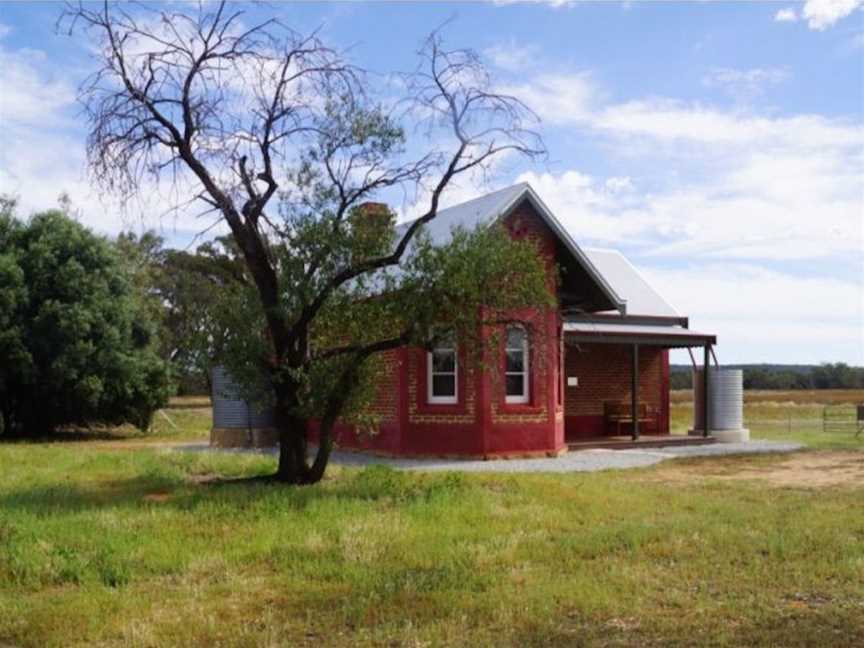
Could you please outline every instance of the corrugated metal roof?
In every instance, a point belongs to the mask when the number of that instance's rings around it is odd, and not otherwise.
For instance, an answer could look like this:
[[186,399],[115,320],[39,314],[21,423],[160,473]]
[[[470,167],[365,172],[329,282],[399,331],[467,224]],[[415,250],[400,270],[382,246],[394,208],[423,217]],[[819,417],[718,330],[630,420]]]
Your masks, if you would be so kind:
[[[437,215],[424,228],[430,238],[432,243],[436,245],[444,245],[450,241],[452,229],[459,227],[470,230],[480,225],[489,224],[493,222],[529,188],[528,183],[520,183],[438,211]],[[396,240],[398,241],[413,221],[409,221],[396,226]]]
[[[506,213],[524,198],[529,200],[547,224],[557,235],[576,260],[592,278],[609,301],[623,313],[625,309],[625,301],[593,263],[528,183],[521,183],[481,196],[477,198],[439,211],[435,218],[424,226],[434,245],[443,245],[449,242],[453,228],[462,227],[469,230],[481,225],[491,224]],[[399,224],[396,229],[397,242],[413,221]]]
[[668,317],[680,317],[679,313],[650,285],[636,268],[618,250],[591,248],[583,248],[583,250],[593,264],[611,285],[615,291],[626,303],[627,315],[634,315]]
[[698,345],[708,342],[712,344],[716,343],[716,336],[687,329],[679,326],[657,325],[645,325],[587,322],[570,322],[563,323],[564,333],[601,338],[634,338],[651,338],[657,340],[667,340],[671,343],[680,342],[683,347],[688,342],[692,342]]

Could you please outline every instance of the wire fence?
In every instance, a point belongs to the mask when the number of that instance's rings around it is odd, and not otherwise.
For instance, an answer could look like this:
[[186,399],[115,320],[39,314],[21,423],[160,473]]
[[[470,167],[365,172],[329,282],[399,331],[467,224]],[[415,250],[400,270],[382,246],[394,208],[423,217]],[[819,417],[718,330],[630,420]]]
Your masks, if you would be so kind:
[[[785,402],[773,402],[771,403],[745,403],[744,412],[744,425],[755,433],[765,432],[780,437],[797,433],[809,434],[818,433],[836,440],[844,438],[864,441],[864,405],[845,403],[826,404]],[[692,428],[693,414],[693,402],[680,402],[672,404],[672,428],[678,432]]]
[[822,428],[824,432],[844,432],[848,431],[854,433],[856,437],[861,435],[864,430],[864,405],[848,406],[835,405],[823,407]]
[[820,430],[824,433],[850,434],[857,437],[864,436],[864,405],[828,405],[820,408],[808,408],[806,416],[799,411],[789,410],[778,412],[772,416],[765,416],[765,412],[760,412],[761,416],[745,416],[747,426],[753,428],[771,428],[777,430],[785,430],[790,433],[799,430]]

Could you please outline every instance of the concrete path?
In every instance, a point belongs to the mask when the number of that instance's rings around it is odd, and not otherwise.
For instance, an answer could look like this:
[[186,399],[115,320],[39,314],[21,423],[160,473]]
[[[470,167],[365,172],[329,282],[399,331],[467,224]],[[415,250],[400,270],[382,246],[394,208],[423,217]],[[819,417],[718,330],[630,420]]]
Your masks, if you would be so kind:
[[[649,466],[665,460],[683,457],[722,456],[741,454],[755,454],[792,452],[803,448],[803,444],[758,440],[744,443],[738,443],[644,449],[616,450],[596,449],[571,452],[556,458],[490,460],[426,459],[407,459],[383,457],[357,452],[335,451],[330,458],[333,464],[351,466],[361,466],[379,464],[406,470],[519,473],[538,472],[589,472],[613,469],[625,469]],[[188,451],[206,451],[245,454],[276,454],[276,449],[214,449],[204,444],[192,444],[173,449]]]

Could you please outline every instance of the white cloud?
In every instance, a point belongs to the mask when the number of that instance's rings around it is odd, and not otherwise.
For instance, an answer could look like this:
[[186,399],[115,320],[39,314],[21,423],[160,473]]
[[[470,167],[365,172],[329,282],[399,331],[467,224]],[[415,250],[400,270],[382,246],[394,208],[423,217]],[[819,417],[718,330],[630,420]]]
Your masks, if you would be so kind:
[[713,144],[718,143],[748,145],[790,145],[816,149],[827,146],[853,146],[860,142],[864,130],[860,125],[840,119],[830,119],[817,115],[800,115],[774,118],[745,113],[724,111],[711,106],[663,98],[654,98],[611,105],[591,116],[589,124],[619,136],[642,136],[663,140],[680,140]]
[[802,18],[807,20],[809,28],[820,31],[830,27],[843,18],[848,16],[862,5],[862,0],[807,0],[801,12]]
[[521,99],[531,108],[536,111],[543,121],[552,124],[564,124],[582,121],[590,114],[601,97],[599,90],[587,71],[568,74],[545,74],[538,76],[527,83],[504,85],[499,88],[501,92],[514,95]]
[[[518,180],[530,182],[578,239],[597,244],[628,247],[650,257],[669,260],[685,260],[697,258],[791,261],[818,260],[827,268],[856,262],[864,245],[864,217],[861,189],[864,178],[860,164],[849,166],[846,158],[784,155],[752,152],[732,157],[715,171],[701,178],[650,192],[628,180],[627,191],[621,191],[615,178],[604,181],[572,170],[559,174],[526,172]],[[671,158],[665,163],[672,169],[687,162]]]
[[[597,137],[609,154],[619,159],[620,175],[628,175],[626,185],[614,178],[594,178],[575,168],[558,174],[525,173],[520,179],[531,182],[552,207],[581,237],[610,246],[621,240],[670,258],[779,259],[837,259],[846,265],[864,249],[864,128],[858,120],[812,114],[771,115],[653,96],[621,103],[607,102],[587,71],[574,74],[548,75],[508,89],[537,110],[545,121]],[[788,72],[767,67],[748,70],[719,70],[712,77],[712,83],[779,83]],[[664,170],[650,179],[639,179],[647,168]]]
[[46,63],[46,57],[43,51],[24,48],[12,52],[0,46],[0,121],[6,124],[11,122],[50,125],[63,118],[61,110],[72,103],[75,98],[74,89],[62,75],[55,74]]
[[790,78],[790,72],[784,68],[754,68],[746,69],[724,68],[715,68],[703,77],[702,84],[708,87],[718,87],[735,97],[744,98],[750,98],[762,94],[768,87],[780,84]]
[[510,72],[518,72],[530,67],[535,64],[538,54],[538,48],[533,45],[520,45],[512,40],[507,43],[500,43],[488,48],[483,51],[484,55],[491,61],[493,65],[503,70]]
[[[651,282],[679,311],[691,317],[692,328],[718,335],[721,362],[806,362],[843,361],[864,364],[864,286],[852,279],[831,276],[839,243],[852,258],[859,258],[864,240],[859,217],[856,231],[854,212],[845,226],[829,235],[822,231],[843,223],[817,203],[838,188],[809,186],[800,175],[819,171],[803,164],[787,181],[799,192],[791,195],[782,190],[783,175],[772,179],[767,160],[754,160],[750,168],[726,176],[717,188],[698,183],[686,191],[649,194],[628,180],[626,192],[617,192],[617,179],[602,180],[574,170],[555,175],[547,173],[524,173],[518,180],[530,182],[579,243],[624,249]],[[799,272],[772,270],[764,264],[786,258],[814,255],[822,258],[794,266]],[[811,190],[817,194],[798,207],[794,203]],[[742,195],[727,197],[737,189]]]
[[636,244],[640,241],[647,245],[654,234],[646,223],[631,217],[631,210],[638,207],[641,196],[632,194],[633,186],[631,179],[615,177],[602,180],[575,170],[569,170],[560,174],[527,172],[520,175],[517,181],[530,183],[565,226],[578,240],[596,244],[617,243],[624,239]]
[[25,48],[10,50],[0,45],[0,189],[0,193],[16,195],[20,202],[20,212],[24,214],[57,207],[59,197],[63,192],[69,196],[83,223],[104,233],[116,233],[122,229],[160,227],[198,230],[206,226],[187,213],[165,215],[171,205],[179,202],[178,197],[147,183],[140,198],[124,207],[110,196],[101,195],[91,186],[86,173],[85,135],[81,127],[74,83],[75,70],[67,68],[60,72],[43,51]]
[[642,263],[640,268],[652,284],[681,311],[691,315],[692,329],[718,334],[720,362],[792,362],[813,363],[842,361],[864,365],[864,318],[862,286],[849,281],[813,276],[802,276],[745,264],[717,264],[695,265],[677,269],[647,267]]
[[780,22],[795,22],[806,19],[809,29],[822,31],[832,26],[840,20],[848,16],[861,6],[864,0],[807,0],[800,12],[792,7],[781,9],[774,15],[774,20]]
[[634,191],[635,189],[633,182],[629,177],[610,177],[605,182],[605,187],[610,193],[617,194]]
[[778,22],[796,22],[798,19],[798,15],[797,11],[793,8],[785,8],[777,11],[773,19]]

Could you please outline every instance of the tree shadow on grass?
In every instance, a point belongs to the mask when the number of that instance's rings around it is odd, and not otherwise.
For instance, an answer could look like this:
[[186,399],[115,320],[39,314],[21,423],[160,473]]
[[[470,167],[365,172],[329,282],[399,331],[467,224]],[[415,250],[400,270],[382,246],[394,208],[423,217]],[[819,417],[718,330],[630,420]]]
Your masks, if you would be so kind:
[[63,429],[34,436],[22,435],[12,435],[0,434],[0,445],[31,444],[46,444],[70,442],[103,441],[120,441],[147,438],[148,434],[131,427],[127,428],[121,427],[80,427]]
[[0,511],[21,511],[41,515],[118,508],[131,509],[158,507],[187,511],[210,505],[215,501],[231,509],[242,511],[256,506],[271,507],[275,510],[302,510],[321,500],[356,502],[386,500],[397,502],[427,501],[473,488],[461,473],[411,474],[380,466],[370,467],[308,486],[289,485],[274,480],[271,473],[232,478],[215,475],[174,475],[169,472],[156,471],[127,478],[71,481],[31,486],[0,493]]

